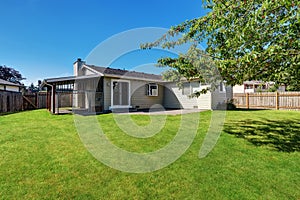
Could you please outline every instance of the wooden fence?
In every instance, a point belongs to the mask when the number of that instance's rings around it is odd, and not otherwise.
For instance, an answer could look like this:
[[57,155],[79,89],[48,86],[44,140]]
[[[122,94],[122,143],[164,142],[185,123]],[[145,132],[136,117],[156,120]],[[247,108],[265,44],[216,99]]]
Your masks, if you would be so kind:
[[0,113],[15,112],[21,111],[24,110],[30,110],[35,109],[46,108],[46,99],[47,93],[43,92],[35,93],[28,93],[23,94],[20,92],[4,91],[0,91]]
[[0,91],[0,113],[13,112],[15,112],[23,110],[23,106],[22,93],[18,92],[4,91]]
[[[50,108],[51,100],[50,94],[49,92],[47,96],[47,92],[38,92],[40,93],[35,93],[23,94],[23,106],[24,110],[34,109],[49,108]],[[56,98],[55,98],[57,102],[59,107],[72,107],[73,97],[73,92],[57,92],[56,94]],[[48,106],[47,104],[48,102]]]
[[[4,91],[0,90],[0,113],[16,112],[24,110],[29,110],[46,108],[50,109],[51,103],[51,94],[46,92],[31,93],[27,93],[23,94],[19,92]],[[56,96],[57,105],[60,107],[72,107],[73,97],[73,93],[71,92],[67,92],[65,93],[57,93]]]
[[296,110],[300,110],[300,92],[264,92],[260,93],[235,93],[233,96],[234,101],[235,105],[239,108],[243,108],[252,109],[250,108],[259,109],[274,109],[278,110],[281,109]]
[[37,109],[46,108],[47,93],[45,92],[40,92],[38,93],[27,93],[23,94],[23,110],[28,110]]

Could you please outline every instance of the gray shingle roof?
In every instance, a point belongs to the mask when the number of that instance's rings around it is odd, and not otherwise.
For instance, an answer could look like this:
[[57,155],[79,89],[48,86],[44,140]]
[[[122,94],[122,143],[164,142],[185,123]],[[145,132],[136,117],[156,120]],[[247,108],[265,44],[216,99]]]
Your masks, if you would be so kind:
[[146,73],[133,71],[118,69],[111,68],[107,67],[100,67],[92,65],[90,65],[84,64],[88,67],[96,71],[101,73],[105,76],[113,76],[123,78],[132,78],[144,80],[152,80],[163,81],[162,76],[160,75]]

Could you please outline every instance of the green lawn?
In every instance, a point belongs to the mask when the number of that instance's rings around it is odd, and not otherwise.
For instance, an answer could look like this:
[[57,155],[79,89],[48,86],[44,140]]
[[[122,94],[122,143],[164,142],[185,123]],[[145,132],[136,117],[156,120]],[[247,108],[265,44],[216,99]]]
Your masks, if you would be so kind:
[[[84,147],[76,131],[72,115],[52,115],[44,110],[32,111],[0,116],[0,199],[74,199],[218,199],[300,199],[300,112],[292,111],[228,111],[224,128],[216,146],[208,156],[202,159],[198,159],[198,153],[210,123],[211,112],[207,111],[200,114],[200,124],[195,140],[185,154],[175,162],[167,167],[154,172],[137,174],[121,172],[106,166],[94,158]],[[112,114],[97,116],[108,138],[117,145],[128,150],[139,152],[148,152],[163,147],[175,136],[181,116],[168,116],[166,125],[161,132],[153,137],[145,139],[132,138],[121,131],[114,122]],[[132,115],[132,119],[139,125],[147,125],[150,121],[148,116],[140,116]]]

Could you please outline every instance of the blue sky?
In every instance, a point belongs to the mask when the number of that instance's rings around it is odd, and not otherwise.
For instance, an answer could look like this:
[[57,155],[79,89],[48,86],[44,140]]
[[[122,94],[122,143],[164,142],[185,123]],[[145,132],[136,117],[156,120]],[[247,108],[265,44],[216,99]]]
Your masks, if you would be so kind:
[[[107,1],[101,0],[31,0],[0,0],[0,65],[4,65],[12,67],[21,72],[22,75],[28,79],[23,82],[27,85],[32,82],[36,84],[38,79],[42,79],[50,77],[67,76],[72,75],[73,71],[72,64],[78,58],[86,58],[95,47],[105,40],[116,34],[132,29],[147,27],[157,27],[168,28],[189,19],[195,18],[204,15],[206,11],[202,7],[201,0],[153,0],[149,1],[139,0],[111,0]],[[124,56],[117,63],[119,67],[129,69],[133,66],[129,61],[135,64],[138,63],[130,53],[127,62]],[[150,58],[156,59],[155,55]]]

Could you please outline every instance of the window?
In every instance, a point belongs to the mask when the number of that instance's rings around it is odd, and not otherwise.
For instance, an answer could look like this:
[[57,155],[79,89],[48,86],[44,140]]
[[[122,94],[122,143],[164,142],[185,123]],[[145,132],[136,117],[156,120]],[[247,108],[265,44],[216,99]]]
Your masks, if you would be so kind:
[[155,83],[150,83],[146,85],[147,87],[146,86],[147,90],[147,96],[158,96],[158,85]]
[[195,82],[190,82],[191,88],[192,89],[191,94],[196,93],[194,92],[199,92],[200,90],[201,85],[199,81],[193,81]]
[[190,83],[189,82],[185,82],[184,84],[183,82],[182,89],[182,94],[185,95],[191,95],[191,90]]
[[196,81],[192,81],[194,82],[187,82],[183,83],[182,88],[182,94],[185,95],[189,96],[198,91],[200,91],[200,86],[201,86],[200,82]]
[[223,82],[220,82],[219,87],[219,91],[222,92],[226,92],[225,86]]

